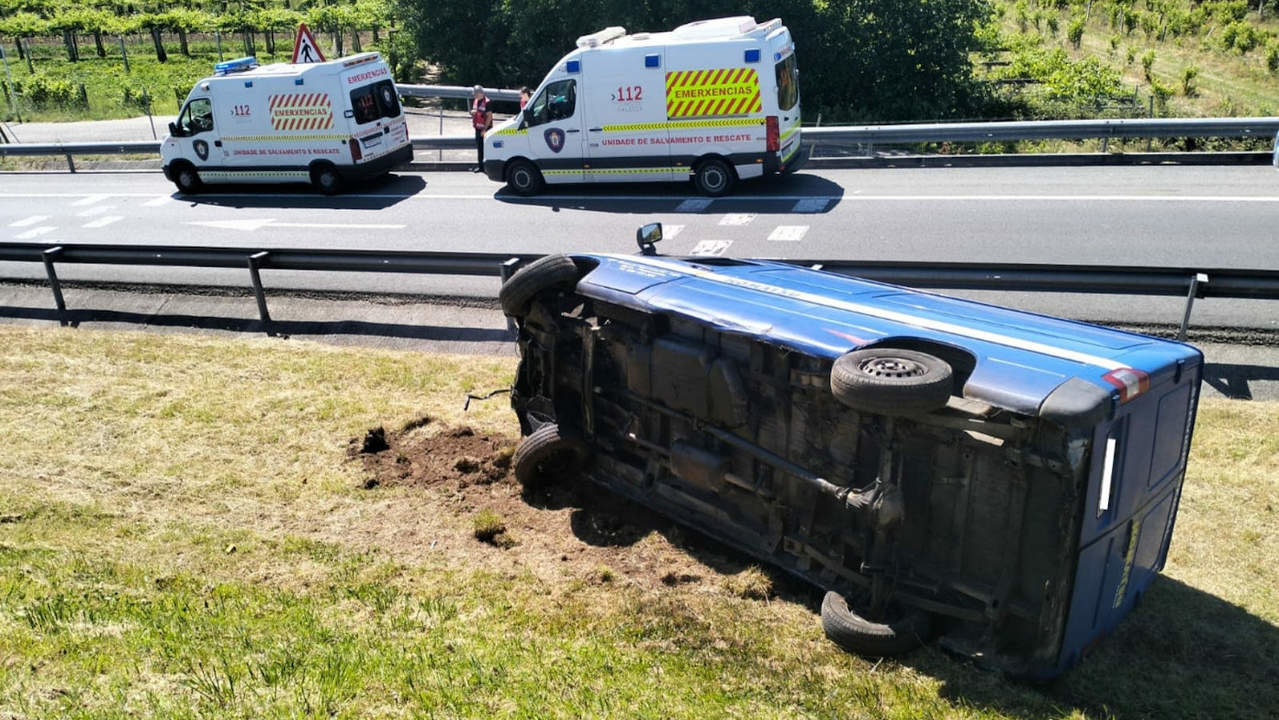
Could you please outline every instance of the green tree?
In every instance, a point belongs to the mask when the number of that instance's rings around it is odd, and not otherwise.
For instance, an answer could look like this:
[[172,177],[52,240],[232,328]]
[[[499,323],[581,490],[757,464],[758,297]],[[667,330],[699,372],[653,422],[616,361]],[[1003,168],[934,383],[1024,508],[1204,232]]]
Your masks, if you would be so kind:
[[188,41],[188,34],[209,29],[215,24],[212,16],[204,11],[187,8],[177,8],[164,13],[161,17],[163,24],[178,34],[180,46],[180,52],[185,56],[190,57]]

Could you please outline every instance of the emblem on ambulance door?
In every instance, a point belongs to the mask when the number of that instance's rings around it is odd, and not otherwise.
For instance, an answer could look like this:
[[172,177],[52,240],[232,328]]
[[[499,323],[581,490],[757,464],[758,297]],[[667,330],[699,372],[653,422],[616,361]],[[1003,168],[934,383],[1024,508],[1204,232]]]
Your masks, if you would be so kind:
[[550,128],[545,131],[544,136],[546,142],[548,146],[553,152],[558,153],[563,149],[565,142],[565,134],[563,130],[556,128]]
[[202,160],[208,160],[209,148],[207,141],[202,140],[195,140],[193,143],[193,148],[198,157]]

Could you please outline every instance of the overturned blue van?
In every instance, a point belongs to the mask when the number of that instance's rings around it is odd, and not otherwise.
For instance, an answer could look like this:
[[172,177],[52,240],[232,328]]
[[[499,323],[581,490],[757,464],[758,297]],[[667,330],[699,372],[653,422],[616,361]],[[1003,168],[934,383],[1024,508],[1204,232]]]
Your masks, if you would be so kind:
[[1050,678],[1075,664],[1137,604],[1166,559],[1177,510],[1197,406],[1203,355],[1189,345],[779,263],[712,258],[683,260],[654,256],[556,255],[541,258],[507,280],[500,295],[504,311],[518,323],[521,359],[511,397],[525,437],[513,458],[517,478],[527,485],[584,477],[827,590],[821,620],[828,637],[850,651],[873,656],[895,655],[932,639],[985,665],[1027,677]]

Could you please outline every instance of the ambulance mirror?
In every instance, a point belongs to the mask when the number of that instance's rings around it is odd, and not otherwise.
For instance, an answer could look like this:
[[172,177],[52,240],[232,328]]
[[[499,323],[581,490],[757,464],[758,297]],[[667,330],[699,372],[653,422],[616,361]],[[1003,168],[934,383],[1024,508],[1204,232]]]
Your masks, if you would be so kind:
[[175,137],[179,136],[178,128],[175,122],[168,122],[168,128],[170,136]]
[[636,241],[642,255],[654,255],[657,253],[655,244],[661,240],[663,236],[661,223],[650,223],[637,228]]

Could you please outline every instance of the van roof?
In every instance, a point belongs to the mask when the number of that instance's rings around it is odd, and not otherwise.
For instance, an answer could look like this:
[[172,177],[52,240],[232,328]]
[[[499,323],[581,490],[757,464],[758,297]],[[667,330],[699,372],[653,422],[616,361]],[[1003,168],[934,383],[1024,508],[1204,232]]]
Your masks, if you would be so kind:
[[576,42],[576,48],[657,46],[681,43],[705,42],[710,40],[751,39],[762,40],[775,30],[783,26],[781,20],[776,18],[763,23],[757,23],[754,17],[744,15],[695,21],[678,27],[671,31],[650,33],[645,31],[628,35],[623,27],[610,27],[591,34],[579,37]]
[[220,73],[209,76],[206,80],[218,80],[228,78],[288,77],[297,77],[309,74],[327,75],[337,73],[351,67],[378,62],[382,59],[378,52],[367,52],[318,63],[277,63],[255,66],[250,69]]

